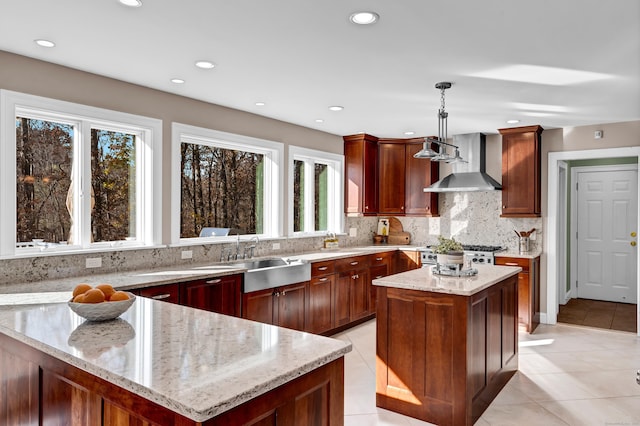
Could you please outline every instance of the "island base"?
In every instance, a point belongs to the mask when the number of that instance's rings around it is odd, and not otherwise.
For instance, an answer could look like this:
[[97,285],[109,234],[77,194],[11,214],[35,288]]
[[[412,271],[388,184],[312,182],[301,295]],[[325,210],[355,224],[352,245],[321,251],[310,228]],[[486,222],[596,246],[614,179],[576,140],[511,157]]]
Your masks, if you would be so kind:
[[379,407],[443,426],[448,425],[473,425],[496,396],[518,369],[518,347],[517,276],[512,276],[470,296],[378,286],[377,331],[376,402]]

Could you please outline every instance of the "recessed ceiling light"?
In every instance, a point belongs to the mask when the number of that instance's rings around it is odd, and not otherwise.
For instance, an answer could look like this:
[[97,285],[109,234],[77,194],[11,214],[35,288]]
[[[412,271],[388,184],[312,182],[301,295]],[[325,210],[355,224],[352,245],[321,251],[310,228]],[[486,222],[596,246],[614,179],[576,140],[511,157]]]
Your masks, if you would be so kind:
[[413,131],[407,131],[403,133],[405,134],[404,135],[410,136],[415,134],[415,132]]
[[185,83],[185,80],[178,78],[172,78],[170,81],[173,83],[177,84],[181,84]]
[[318,123],[322,123],[325,121],[322,119],[316,119],[315,122]]
[[337,106],[337,105],[335,106],[331,106],[330,105],[329,110],[334,111],[341,111],[345,108],[341,106]]
[[120,3],[126,6],[133,7],[138,7],[142,6],[142,1],[140,0],[119,0]]
[[368,25],[376,23],[379,19],[379,15],[377,13],[368,11],[363,11],[359,12],[355,12],[350,15],[349,19],[352,23],[360,25]]
[[267,104],[264,102],[255,102],[255,105],[258,106],[264,106]]
[[38,45],[42,47],[45,47],[50,48],[55,46],[55,43],[51,41],[43,39],[38,39],[34,42]]
[[514,119],[509,119],[511,120],[507,120],[506,123],[511,124],[516,124],[520,122],[520,120]]
[[215,67],[215,64],[209,61],[202,60],[195,62],[196,67],[198,67],[204,69],[211,69]]

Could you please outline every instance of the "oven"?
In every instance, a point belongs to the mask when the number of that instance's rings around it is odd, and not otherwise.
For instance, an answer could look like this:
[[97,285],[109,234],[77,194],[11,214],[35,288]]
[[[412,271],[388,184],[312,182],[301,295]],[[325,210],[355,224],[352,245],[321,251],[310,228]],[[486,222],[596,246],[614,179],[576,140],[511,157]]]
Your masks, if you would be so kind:
[[[500,246],[478,245],[463,245],[465,261],[469,260],[473,264],[494,264],[494,253],[506,250]],[[436,265],[437,261],[437,254],[429,247],[424,247],[419,249],[420,253],[420,258],[422,267],[427,267]]]

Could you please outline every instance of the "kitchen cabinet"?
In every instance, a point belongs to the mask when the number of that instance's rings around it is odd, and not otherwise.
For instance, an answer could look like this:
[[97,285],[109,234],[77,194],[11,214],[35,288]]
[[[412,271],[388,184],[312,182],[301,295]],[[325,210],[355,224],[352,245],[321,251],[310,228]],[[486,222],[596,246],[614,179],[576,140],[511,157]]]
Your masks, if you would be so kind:
[[172,303],[178,304],[180,301],[180,288],[179,284],[168,284],[162,285],[138,289],[134,289],[130,291],[139,296]]
[[[384,252],[370,255],[370,267],[369,271],[370,281],[390,275],[392,269],[395,252]],[[370,295],[369,302],[369,312],[375,315],[377,303],[377,288],[369,282],[369,291]]]
[[345,176],[344,205],[346,214],[352,216],[369,216],[378,214],[378,169],[377,165],[378,159],[378,138],[367,134],[344,136]]
[[502,139],[502,217],[541,217],[541,134],[543,129],[540,125],[522,127],[499,129]]
[[419,268],[421,267],[420,252],[413,250],[400,250],[396,253],[393,265],[393,269],[392,273],[395,274]]
[[309,301],[307,315],[307,331],[318,334],[326,332],[333,328],[333,319],[334,315],[333,296],[335,290],[336,280],[334,269],[335,263],[332,259],[328,261],[316,262],[312,263],[311,278],[309,285]]
[[186,306],[239,317],[241,313],[241,275],[237,274],[181,283],[181,290],[180,303]]
[[339,327],[363,318],[369,315],[370,282],[369,273],[369,256],[366,255],[337,260],[335,266],[337,275],[336,290],[334,293],[334,326]]
[[243,294],[243,304],[242,317],[248,319],[293,329],[304,331],[305,326],[309,284],[308,281],[275,288],[262,290]]
[[380,139],[379,144],[379,210],[380,214],[438,216],[438,193],[425,193],[423,189],[439,179],[439,163],[432,162],[428,159],[417,159],[412,156],[423,148],[423,138],[413,140],[401,139]]
[[540,256],[531,259],[527,258],[508,257],[496,256],[494,261],[496,265],[519,266],[523,269],[518,275],[518,315],[519,323],[523,325],[528,333],[532,333],[538,325],[540,321]]

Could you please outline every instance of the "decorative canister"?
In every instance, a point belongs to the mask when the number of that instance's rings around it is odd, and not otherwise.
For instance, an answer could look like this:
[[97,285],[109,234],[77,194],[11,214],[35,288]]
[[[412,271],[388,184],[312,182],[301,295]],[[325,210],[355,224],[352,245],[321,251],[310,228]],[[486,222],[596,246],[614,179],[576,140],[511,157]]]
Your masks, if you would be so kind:
[[519,240],[519,252],[521,253],[525,253],[530,251],[530,238],[528,237],[520,237]]

